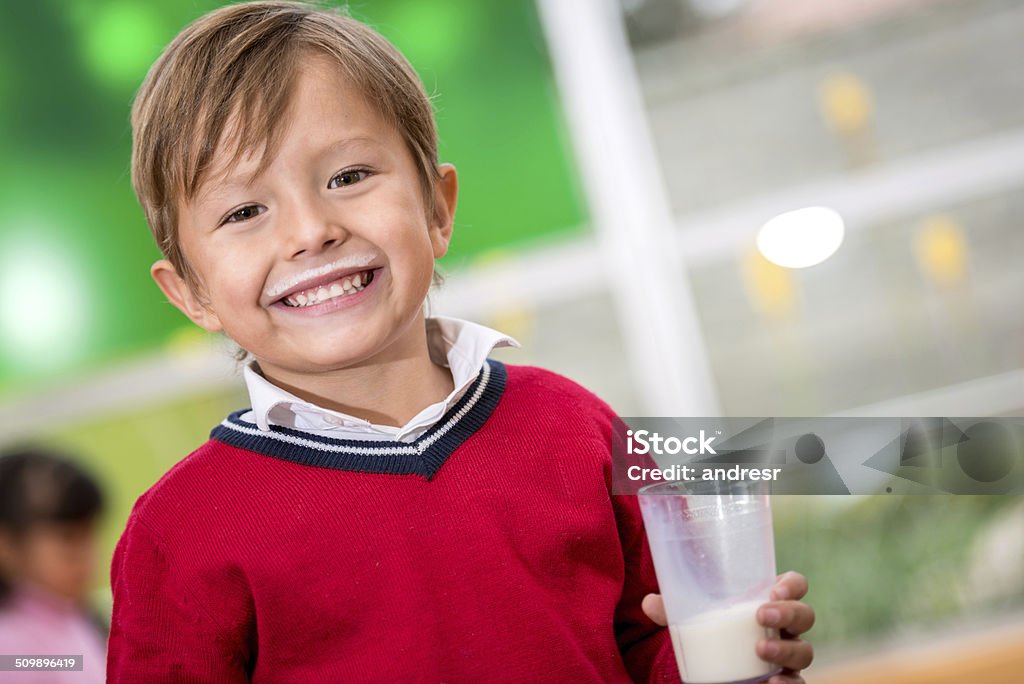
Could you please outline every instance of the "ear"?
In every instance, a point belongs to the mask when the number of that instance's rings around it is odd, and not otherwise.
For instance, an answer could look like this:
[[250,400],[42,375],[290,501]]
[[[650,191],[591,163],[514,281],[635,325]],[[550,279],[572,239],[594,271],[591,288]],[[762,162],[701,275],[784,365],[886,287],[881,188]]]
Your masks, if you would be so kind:
[[167,259],[156,261],[151,268],[152,277],[169,301],[192,321],[209,332],[221,332],[223,328],[217,316],[192,290]]
[[458,181],[455,167],[449,163],[444,163],[439,166],[440,177],[435,186],[435,208],[430,227],[430,238],[433,246],[434,258],[440,258],[446,253],[452,236],[458,191]]

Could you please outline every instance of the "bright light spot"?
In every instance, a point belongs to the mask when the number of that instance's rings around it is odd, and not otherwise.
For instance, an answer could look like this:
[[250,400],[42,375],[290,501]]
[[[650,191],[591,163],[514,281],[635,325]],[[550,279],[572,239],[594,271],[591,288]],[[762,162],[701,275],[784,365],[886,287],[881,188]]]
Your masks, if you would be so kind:
[[74,259],[49,244],[27,243],[5,245],[0,251],[0,344],[5,355],[20,364],[46,370],[53,370],[76,358],[83,349],[87,317],[87,299],[83,279],[78,273]]
[[820,263],[832,255],[841,245],[844,235],[844,223],[842,217],[834,210],[824,207],[808,207],[778,215],[767,222],[760,230],[757,236],[757,248],[768,260],[778,265],[790,268],[804,268]]

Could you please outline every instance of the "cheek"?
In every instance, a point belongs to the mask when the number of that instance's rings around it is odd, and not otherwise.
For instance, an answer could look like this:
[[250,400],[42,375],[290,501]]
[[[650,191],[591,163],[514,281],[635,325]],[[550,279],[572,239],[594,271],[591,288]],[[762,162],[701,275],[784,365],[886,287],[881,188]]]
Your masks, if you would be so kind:
[[393,223],[381,238],[388,243],[380,245],[389,253],[389,259],[395,262],[399,262],[406,270],[417,272],[424,270],[432,271],[435,251],[427,225],[418,215],[411,216],[406,214],[404,224],[398,223]]
[[425,243],[429,243],[428,226],[425,207],[417,184],[408,182],[386,195],[374,196],[372,205],[367,207],[367,216],[375,216],[367,227],[376,232],[382,241],[386,240],[391,245],[402,243],[408,247],[414,244],[421,247]]
[[208,299],[216,308],[217,302],[231,302],[237,305],[240,298],[253,298],[257,301],[263,285],[263,280],[269,270],[266,249],[267,240],[255,233],[250,237],[239,235],[225,235],[215,236],[201,245],[190,245],[191,263],[203,285]]
[[[210,299],[215,309],[228,309],[227,313],[229,317],[233,307],[250,303],[255,304],[259,301],[265,280],[265,271],[260,268],[260,262],[246,259],[241,255],[247,250],[237,250],[236,252],[226,256],[214,267],[210,269],[209,289]],[[218,311],[220,315],[226,312]]]
[[422,294],[426,297],[426,292],[431,285],[435,262],[433,246],[426,232],[418,233],[413,236],[406,235],[399,250],[393,252],[392,260],[396,277],[401,277],[413,286],[419,297],[419,290],[423,290]]

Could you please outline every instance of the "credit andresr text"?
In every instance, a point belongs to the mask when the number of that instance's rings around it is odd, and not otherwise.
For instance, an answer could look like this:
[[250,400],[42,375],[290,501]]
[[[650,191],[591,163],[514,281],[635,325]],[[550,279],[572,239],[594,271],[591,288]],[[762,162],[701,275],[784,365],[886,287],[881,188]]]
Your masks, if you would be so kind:
[[[729,467],[718,467],[702,464],[697,466],[673,465],[663,468],[646,468],[639,466],[631,466],[626,470],[629,480],[668,481],[678,480],[687,481],[701,480],[738,481],[777,480],[782,468],[755,468],[736,465]],[[700,430],[698,435],[682,438],[673,436],[663,437],[658,433],[645,430],[628,430],[626,434],[627,438],[627,453],[643,455],[676,455],[682,453],[689,455],[707,454],[718,455],[711,443],[717,438],[707,435],[704,430]]]

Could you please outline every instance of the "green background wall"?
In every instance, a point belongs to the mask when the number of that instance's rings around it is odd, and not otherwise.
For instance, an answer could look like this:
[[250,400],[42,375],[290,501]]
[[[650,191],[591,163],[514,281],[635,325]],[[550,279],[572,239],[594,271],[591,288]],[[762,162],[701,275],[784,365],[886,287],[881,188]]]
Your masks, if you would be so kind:
[[[162,47],[188,22],[223,2],[167,0],[44,0],[0,4],[0,233],[0,399],[74,379],[77,374],[165,344],[190,323],[165,302],[148,275],[148,266],[159,256],[131,190],[129,175],[130,143],[129,112],[133,94]],[[378,27],[412,60],[435,99],[443,160],[454,162],[460,171],[461,190],[456,237],[443,267],[455,269],[488,252],[578,232],[583,221],[583,210],[535,10],[530,1],[482,2],[475,0],[384,0],[350,4],[350,13]]]

